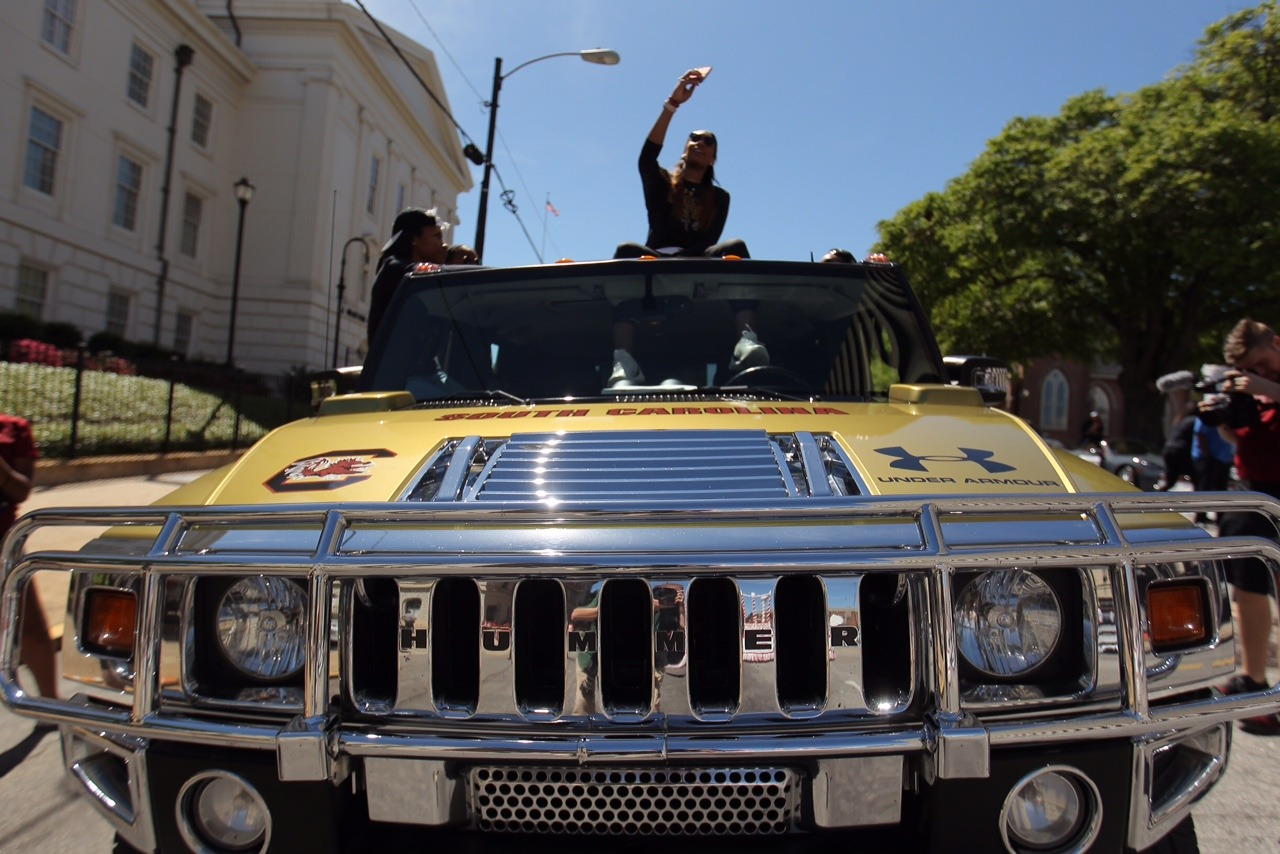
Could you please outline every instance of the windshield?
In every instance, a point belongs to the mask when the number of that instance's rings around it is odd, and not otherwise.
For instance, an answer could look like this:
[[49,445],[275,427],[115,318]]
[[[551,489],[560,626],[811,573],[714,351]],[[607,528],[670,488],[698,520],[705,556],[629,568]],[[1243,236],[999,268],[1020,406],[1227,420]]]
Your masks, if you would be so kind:
[[[798,397],[866,397],[884,395],[893,382],[940,382],[941,359],[914,296],[893,266],[701,260],[619,261],[520,268],[474,268],[413,275],[400,286],[361,378],[364,390],[409,390],[420,401],[477,393],[503,393],[526,399],[684,393],[731,388]],[[622,343],[637,363],[644,379],[610,387],[615,351]],[[736,365],[734,351],[748,326],[768,352]]]

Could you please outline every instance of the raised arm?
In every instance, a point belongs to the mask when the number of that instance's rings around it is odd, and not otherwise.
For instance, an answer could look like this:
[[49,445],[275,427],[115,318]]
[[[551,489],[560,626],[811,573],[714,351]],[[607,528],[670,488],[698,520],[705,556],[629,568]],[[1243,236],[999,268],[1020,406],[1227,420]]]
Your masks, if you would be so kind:
[[648,136],[648,140],[660,146],[663,144],[671,119],[678,108],[690,98],[695,88],[702,82],[703,76],[701,72],[695,69],[691,69],[680,78],[671,96],[664,102],[661,110]]

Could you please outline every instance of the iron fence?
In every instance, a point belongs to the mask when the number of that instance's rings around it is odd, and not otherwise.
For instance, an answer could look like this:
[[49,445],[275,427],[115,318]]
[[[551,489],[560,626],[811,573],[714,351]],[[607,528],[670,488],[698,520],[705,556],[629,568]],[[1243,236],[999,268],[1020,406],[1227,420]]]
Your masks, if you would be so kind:
[[0,411],[29,418],[44,457],[61,458],[107,454],[146,453],[237,448],[253,443],[272,428],[310,413],[308,377],[297,371],[275,377],[178,359],[121,358],[108,353],[92,353],[86,348],[60,348],[41,342],[25,340],[0,343]]

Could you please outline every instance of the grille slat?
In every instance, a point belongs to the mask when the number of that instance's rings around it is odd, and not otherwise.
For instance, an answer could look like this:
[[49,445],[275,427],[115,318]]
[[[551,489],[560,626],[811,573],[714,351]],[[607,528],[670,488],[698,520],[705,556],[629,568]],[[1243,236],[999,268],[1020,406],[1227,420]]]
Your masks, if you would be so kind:
[[860,715],[899,712],[911,696],[914,653],[906,602],[891,602],[892,612],[874,622],[901,624],[891,637],[902,642],[890,674],[879,674],[874,710],[869,709],[864,680],[861,591],[863,576],[788,575],[767,577],[562,578],[402,580],[399,584],[400,644],[394,713],[496,721],[518,715],[532,722],[599,718],[639,722],[658,714],[670,721],[726,721],[748,716],[813,718],[829,710]]

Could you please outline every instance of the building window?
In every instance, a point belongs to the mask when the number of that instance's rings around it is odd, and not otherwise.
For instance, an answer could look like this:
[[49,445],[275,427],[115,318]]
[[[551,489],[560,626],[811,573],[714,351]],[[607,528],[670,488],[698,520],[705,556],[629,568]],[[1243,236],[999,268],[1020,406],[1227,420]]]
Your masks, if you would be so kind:
[[118,159],[117,168],[115,201],[113,221],[116,226],[131,232],[136,230],[137,208],[141,188],[142,166],[122,154]]
[[397,214],[405,208],[406,186],[402,183],[398,185],[397,192],[395,209],[393,214]]
[[24,185],[47,195],[54,194],[57,162],[62,143],[63,122],[54,116],[33,105],[31,109],[24,176]]
[[372,215],[376,209],[376,204],[380,173],[381,162],[377,156],[371,157],[367,202],[366,208],[368,213]]
[[1068,430],[1068,418],[1069,384],[1065,376],[1059,371],[1055,369],[1046,376],[1041,385],[1040,424],[1041,429],[1059,431]]
[[49,45],[65,54],[70,52],[72,33],[75,14],[75,0],[44,0],[44,9],[42,21],[42,39]]
[[193,325],[193,316],[187,312],[177,311],[175,318],[175,329],[173,343],[173,350],[184,358],[189,354],[189,350]]
[[199,237],[203,208],[203,201],[200,197],[188,192],[185,196],[180,246],[181,255],[191,258],[196,258],[199,246]]
[[134,44],[131,51],[127,90],[127,98],[140,106],[144,107],[148,105],[153,72],[154,58],[149,52]]
[[18,267],[17,286],[14,308],[16,312],[38,320],[43,318],[44,308],[47,299],[49,274],[47,270],[24,263]]
[[208,148],[212,123],[213,105],[212,101],[197,92],[194,102],[191,136],[191,141],[200,148]]
[[125,337],[127,332],[130,306],[131,299],[129,295],[113,288],[108,294],[106,313],[106,331],[121,337]]

